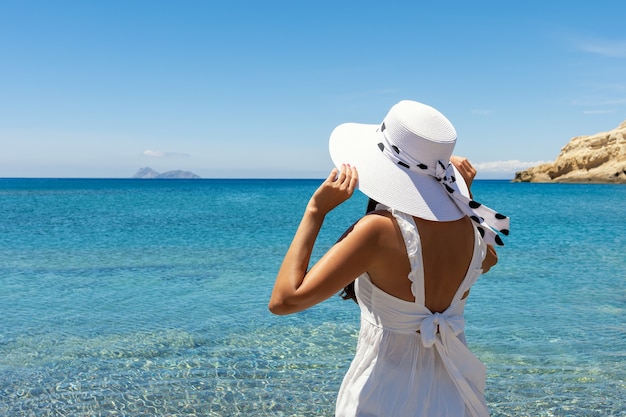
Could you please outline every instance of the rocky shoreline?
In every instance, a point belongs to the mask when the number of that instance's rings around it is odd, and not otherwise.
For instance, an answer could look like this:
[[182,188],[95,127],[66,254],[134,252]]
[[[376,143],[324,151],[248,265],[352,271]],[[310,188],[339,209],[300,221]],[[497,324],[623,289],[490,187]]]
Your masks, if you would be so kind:
[[567,145],[563,147],[560,153],[554,162],[542,164],[516,173],[513,182],[559,182],[582,183],[626,183],[626,120],[621,125],[611,131],[598,133],[590,136],[580,136],[572,138]]

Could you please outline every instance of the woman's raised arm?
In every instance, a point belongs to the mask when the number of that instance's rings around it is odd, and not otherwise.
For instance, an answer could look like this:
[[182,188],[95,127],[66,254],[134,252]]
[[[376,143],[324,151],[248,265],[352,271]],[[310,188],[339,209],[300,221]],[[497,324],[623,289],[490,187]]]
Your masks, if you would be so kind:
[[[357,185],[358,175],[355,167],[343,166],[340,170],[334,169],[323,183],[315,192],[309,201],[295,235],[279,270],[269,304],[269,310],[276,314],[287,314],[303,310],[322,301],[337,292],[349,282],[341,277],[348,276],[363,268],[356,253],[363,244],[353,237],[354,229],[339,242],[307,273],[309,263],[315,241],[322,226],[325,217],[329,212],[352,196]],[[364,232],[362,227],[355,233],[360,234]]]

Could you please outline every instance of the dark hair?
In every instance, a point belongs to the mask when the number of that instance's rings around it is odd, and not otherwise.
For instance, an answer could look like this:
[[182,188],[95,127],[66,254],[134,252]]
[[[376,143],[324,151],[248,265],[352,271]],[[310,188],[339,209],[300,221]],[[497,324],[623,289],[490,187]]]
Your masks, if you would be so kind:
[[[348,300],[352,299],[355,303],[359,304],[358,303],[355,292],[354,285],[354,281],[344,287],[343,291],[339,294],[344,300]],[[367,205],[366,214],[374,210],[377,206],[378,202],[370,198]]]

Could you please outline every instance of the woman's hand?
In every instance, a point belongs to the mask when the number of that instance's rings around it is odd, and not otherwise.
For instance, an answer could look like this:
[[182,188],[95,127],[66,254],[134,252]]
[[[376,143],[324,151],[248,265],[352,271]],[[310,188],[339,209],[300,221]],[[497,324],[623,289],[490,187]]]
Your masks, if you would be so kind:
[[477,172],[476,170],[467,158],[454,155],[450,157],[450,161],[457,169],[462,176],[469,190]]
[[488,245],[486,255],[483,261],[481,268],[483,272],[483,274],[487,273],[498,261],[498,257],[494,247],[492,245]]
[[342,165],[341,169],[334,168],[328,177],[315,192],[309,201],[306,209],[314,213],[324,216],[339,205],[350,198],[353,194],[358,182],[358,176],[357,169],[348,165]]

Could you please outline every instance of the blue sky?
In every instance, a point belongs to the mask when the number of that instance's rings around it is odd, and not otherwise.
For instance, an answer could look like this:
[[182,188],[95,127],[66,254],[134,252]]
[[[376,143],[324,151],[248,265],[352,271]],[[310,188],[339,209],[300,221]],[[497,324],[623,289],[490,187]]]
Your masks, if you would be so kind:
[[0,177],[130,177],[141,167],[149,166],[158,171],[180,169],[192,171],[203,177],[253,177],[323,178],[331,167],[326,141],[334,126],[344,122],[379,123],[393,104],[403,99],[422,101],[439,109],[454,123],[459,137],[455,153],[466,156],[480,169],[479,178],[512,178],[515,170],[553,159],[572,137],[611,130],[626,119],[626,4],[623,0],[586,2],[526,1],[256,1],[130,0],[84,1],[0,1]]

